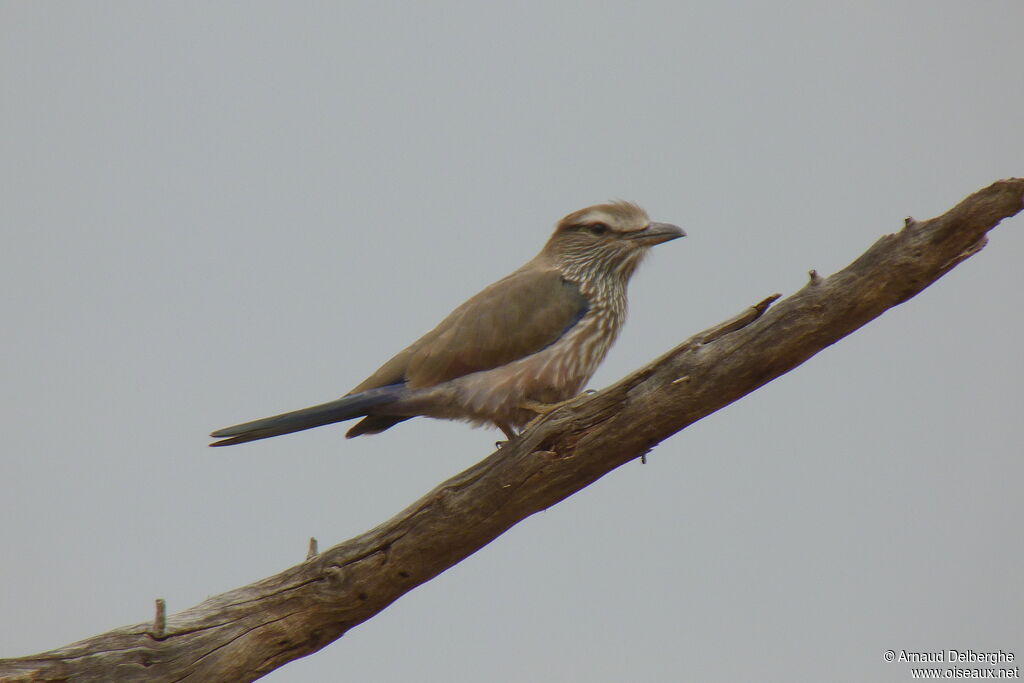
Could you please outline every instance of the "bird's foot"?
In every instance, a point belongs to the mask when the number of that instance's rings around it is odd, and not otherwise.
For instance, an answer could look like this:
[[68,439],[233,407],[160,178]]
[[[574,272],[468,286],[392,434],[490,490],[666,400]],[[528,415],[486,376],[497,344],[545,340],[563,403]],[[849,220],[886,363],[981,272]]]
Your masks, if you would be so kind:
[[573,402],[577,398],[574,397],[566,400],[553,403],[545,403],[527,400],[520,403],[518,407],[525,410],[535,413],[539,417],[547,415],[561,407]]
[[510,424],[502,423],[497,423],[497,425],[507,437],[507,440],[500,440],[495,442],[495,448],[500,449],[504,447],[519,435]]
[[520,403],[518,407],[522,409],[535,413],[535,417],[529,421],[523,429],[523,431],[527,431],[533,427],[545,417],[556,410],[574,401],[578,397],[574,397],[566,400],[552,403],[546,403],[526,400]]

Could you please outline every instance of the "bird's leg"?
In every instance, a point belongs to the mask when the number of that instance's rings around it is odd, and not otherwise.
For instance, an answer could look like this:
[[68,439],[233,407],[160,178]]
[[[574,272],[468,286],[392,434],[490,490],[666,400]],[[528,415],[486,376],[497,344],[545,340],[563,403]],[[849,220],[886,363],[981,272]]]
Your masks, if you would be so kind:
[[504,423],[495,423],[503,432],[506,436],[508,440],[495,442],[495,447],[499,449],[502,448],[517,436],[517,434],[511,425]]

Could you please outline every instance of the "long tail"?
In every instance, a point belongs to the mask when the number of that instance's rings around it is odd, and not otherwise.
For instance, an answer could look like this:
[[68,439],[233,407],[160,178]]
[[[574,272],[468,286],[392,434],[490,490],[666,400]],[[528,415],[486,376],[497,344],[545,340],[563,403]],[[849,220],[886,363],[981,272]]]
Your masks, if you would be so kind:
[[370,390],[318,405],[270,417],[260,419],[228,427],[212,432],[209,436],[223,440],[213,442],[209,445],[215,447],[237,444],[295,432],[368,415],[370,410],[377,406],[395,401],[402,393],[404,387],[400,385],[393,385]]

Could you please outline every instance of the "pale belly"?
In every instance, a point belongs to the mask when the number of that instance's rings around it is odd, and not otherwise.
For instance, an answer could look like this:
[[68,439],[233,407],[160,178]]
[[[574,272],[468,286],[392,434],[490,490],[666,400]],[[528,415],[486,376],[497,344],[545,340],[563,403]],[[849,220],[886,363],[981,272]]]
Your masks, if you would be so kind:
[[580,393],[605,357],[621,326],[621,322],[605,315],[595,315],[589,319],[585,318],[565,336],[539,352],[513,362],[502,367],[470,374],[449,382],[455,409],[439,411],[449,414],[433,416],[445,418],[465,419],[477,424],[492,424],[523,427],[537,415],[533,412],[522,408],[524,402],[555,403],[569,399]]

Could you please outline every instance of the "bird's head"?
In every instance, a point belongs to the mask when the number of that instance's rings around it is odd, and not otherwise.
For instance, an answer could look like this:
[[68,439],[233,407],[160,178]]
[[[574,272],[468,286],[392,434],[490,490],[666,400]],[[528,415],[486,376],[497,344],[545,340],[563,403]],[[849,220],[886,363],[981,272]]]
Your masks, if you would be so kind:
[[665,223],[651,222],[646,212],[634,203],[618,201],[588,207],[569,214],[560,221],[542,253],[553,259],[566,271],[583,277],[614,274],[627,281],[650,247],[684,236],[685,232],[677,226]]

